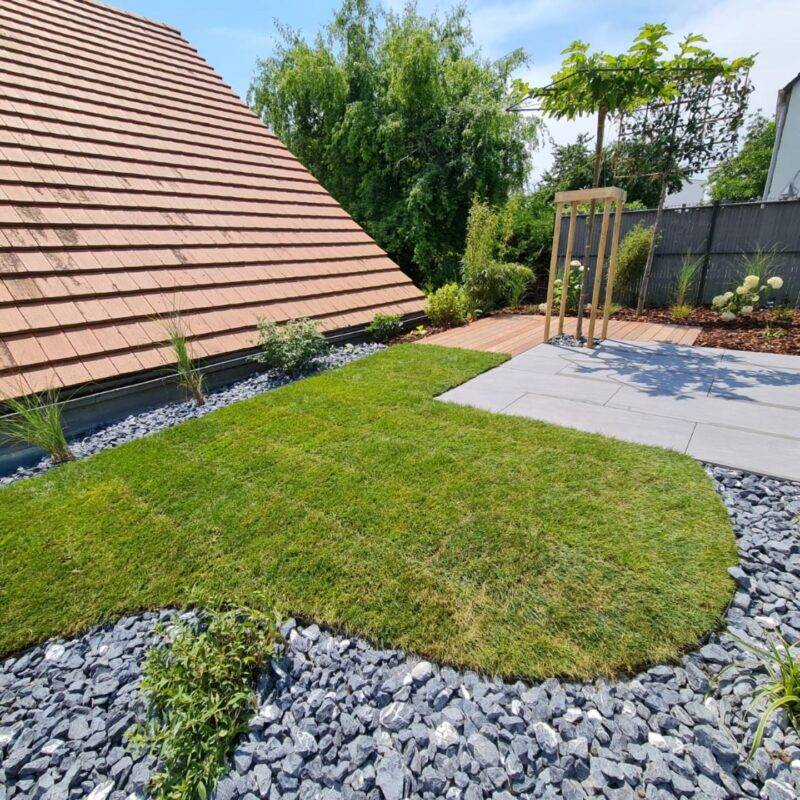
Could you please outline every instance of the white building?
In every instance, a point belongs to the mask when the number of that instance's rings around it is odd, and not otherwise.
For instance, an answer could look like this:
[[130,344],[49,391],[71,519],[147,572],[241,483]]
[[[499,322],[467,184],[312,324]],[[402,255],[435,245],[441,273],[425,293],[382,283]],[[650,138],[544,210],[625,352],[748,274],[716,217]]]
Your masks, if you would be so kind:
[[800,73],[779,92],[776,113],[776,138],[763,198],[767,200],[796,199],[800,198]]

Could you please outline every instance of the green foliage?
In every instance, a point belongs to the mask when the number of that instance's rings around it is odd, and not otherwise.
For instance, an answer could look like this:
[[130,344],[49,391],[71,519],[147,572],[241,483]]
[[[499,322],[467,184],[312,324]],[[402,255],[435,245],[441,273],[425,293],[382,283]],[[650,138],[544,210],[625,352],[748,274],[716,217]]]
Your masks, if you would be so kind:
[[280,326],[270,320],[263,320],[258,323],[258,345],[260,352],[253,358],[269,368],[293,375],[310,369],[315,358],[328,351],[328,343],[313,321],[304,318],[290,321]]
[[[627,194],[626,207],[654,208],[658,203],[660,192],[660,178],[656,175],[640,173],[641,169],[632,170],[626,165],[635,164],[640,165],[649,163],[654,147],[646,142],[617,142],[603,148],[600,177],[600,185],[613,185],[625,189]],[[587,134],[579,134],[575,142],[564,145],[555,145],[553,149],[553,164],[541,177],[537,190],[544,194],[548,202],[553,203],[555,192],[590,188],[593,184],[594,148],[590,147],[591,137]],[[668,180],[668,191],[673,192],[680,191],[683,182],[679,175],[671,175]]]
[[155,800],[207,800],[218,778],[228,769],[228,761],[237,738],[247,729],[248,720],[256,706],[254,682],[272,654],[277,638],[277,626],[273,619],[250,609],[231,608],[202,612],[199,623],[189,624],[176,619],[172,645],[152,648],[147,654],[140,690],[147,703],[147,720],[133,731],[131,742],[135,748],[150,750],[161,766],[151,779],[150,791]]
[[174,369],[178,384],[194,401],[197,407],[203,406],[205,402],[204,385],[204,376],[196,367],[190,354],[183,322],[178,314],[174,314],[166,323],[166,329],[176,362]]
[[52,389],[41,394],[24,396],[18,398],[5,400],[4,404],[10,414],[0,418],[0,442],[28,444],[45,451],[58,463],[74,460],[74,456],[67,442],[62,420],[62,413],[57,392]]
[[367,333],[369,334],[373,341],[381,343],[397,337],[402,333],[403,326],[401,317],[397,315],[376,314],[372,321],[366,328]]
[[466,215],[474,194],[492,203],[503,203],[510,191],[523,185],[528,172],[530,146],[536,139],[536,122],[505,110],[511,102],[510,75],[526,61],[521,50],[495,61],[486,60],[473,48],[469,21],[462,7],[444,16],[423,17],[410,3],[399,13],[382,14],[370,0],[345,0],[324,33],[311,44],[296,33],[285,31],[274,55],[261,61],[248,97],[254,109],[346,209],[395,260],[421,283],[439,284],[456,277],[464,243]]
[[448,283],[428,295],[426,305],[426,313],[432,325],[438,327],[450,327],[460,325],[466,321],[468,313],[468,299],[463,289],[457,283]]
[[520,418],[499,415],[438,400],[439,394],[505,361],[502,355],[424,344],[400,344],[336,370],[330,370],[0,490],[0,655],[143,608],[186,606],[201,593],[270,610],[275,602],[296,616],[479,673],[539,680],[551,676],[606,676],[676,659],[718,622],[733,593],[727,568],[737,562],[736,544],[724,506],[700,464],[687,456]]
[[743,255],[739,258],[737,273],[742,280],[751,274],[758,278],[759,283],[765,283],[775,272],[777,260],[777,254],[775,250],[767,250],[759,248],[753,253]]
[[795,311],[793,308],[786,306],[778,306],[770,312],[771,321],[778,323],[790,323],[794,321]]
[[462,264],[463,285],[470,304],[470,310],[477,314],[489,312],[514,298],[517,306],[533,278],[533,272],[523,265],[501,262],[494,257],[499,245],[500,215],[486,203],[482,203],[476,198],[470,208],[465,248]]
[[680,321],[688,319],[694,310],[693,306],[686,304],[674,304],[670,309],[670,315],[673,320]]
[[759,661],[758,669],[766,672],[770,679],[753,694],[753,701],[765,700],[767,704],[762,714],[754,735],[748,757],[752,758],[760,747],[766,726],[773,714],[783,708],[795,730],[800,735],[800,660],[786,640],[778,635],[777,640],[771,639],[765,647],[756,646],[738,637],[733,637],[747,650],[757,657]]
[[504,264],[506,275],[506,289],[507,301],[510,308],[515,309],[521,305],[523,299],[530,287],[534,279],[534,274],[531,269],[520,264],[510,263]]
[[715,201],[747,201],[761,198],[765,187],[776,135],[776,122],[761,115],[756,115],[749,124],[743,144],[738,153],[718,166],[709,176],[710,198]]
[[639,223],[630,230],[620,243],[615,281],[615,290],[625,293],[634,291],[642,277],[655,230],[653,226],[645,226]]
[[688,307],[688,295],[694,284],[702,264],[702,259],[689,252],[685,254],[682,260],[681,267],[676,280],[674,295],[674,304],[678,307]]
[[554,221],[554,204],[539,192],[528,195],[513,195],[500,210],[500,216],[498,230],[499,240],[497,250],[500,260],[527,265],[538,275],[546,274],[552,241]]

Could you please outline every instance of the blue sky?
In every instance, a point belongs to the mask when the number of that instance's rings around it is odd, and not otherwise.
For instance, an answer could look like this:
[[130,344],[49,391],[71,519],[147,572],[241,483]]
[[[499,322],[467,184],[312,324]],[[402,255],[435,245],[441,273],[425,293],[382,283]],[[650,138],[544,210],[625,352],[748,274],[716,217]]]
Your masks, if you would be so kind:
[[[560,51],[574,38],[583,38],[596,47],[615,52],[626,48],[642,22],[666,22],[675,33],[698,32],[707,36],[712,47],[728,56],[759,52],[753,76],[756,87],[752,105],[773,113],[777,91],[798,72],[796,35],[800,27],[800,0],[674,0],[657,2],[647,0],[468,0],[476,42],[487,56],[495,57],[522,46],[532,59],[525,76],[535,83],[544,82],[558,65]],[[312,36],[328,21],[338,2],[331,0],[160,0],[113,0],[111,4],[176,26],[243,98],[246,93],[257,57],[268,54],[274,44],[275,18]],[[573,122],[551,123],[548,127],[551,138],[559,142],[571,141],[579,131],[592,129],[590,119]],[[449,7],[449,2],[420,0],[417,6],[426,12]],[[548,147],[536,155],[535,174],[550,163]],[[404,0],[384,0],[384,4],[399,9]]]

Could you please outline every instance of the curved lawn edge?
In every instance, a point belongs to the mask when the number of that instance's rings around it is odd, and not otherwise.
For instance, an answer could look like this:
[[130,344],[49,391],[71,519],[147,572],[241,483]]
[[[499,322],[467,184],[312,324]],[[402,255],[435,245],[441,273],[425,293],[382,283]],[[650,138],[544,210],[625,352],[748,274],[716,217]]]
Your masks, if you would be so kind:
[[286,387],[0,491],[0,651],[8,652],[138,610],[187,605],[196,589],[246,603],[279,607],[336,630],[484,674],[533,680],[555,675],[578,678],[627,673],[646,665],[672,661],[718,625],[734,587],[726,569],[737,561],[728,515],[701,466],[685,456],[538,423],[435,402],[434,396],[501,362],[504,357],[425,345],[403,345]]

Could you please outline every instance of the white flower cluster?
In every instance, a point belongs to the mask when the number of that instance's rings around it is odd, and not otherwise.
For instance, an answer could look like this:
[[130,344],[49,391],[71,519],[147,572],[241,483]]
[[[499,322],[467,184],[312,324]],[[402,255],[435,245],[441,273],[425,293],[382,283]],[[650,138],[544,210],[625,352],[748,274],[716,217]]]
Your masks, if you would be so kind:
[[763,296],[781,288],[784,280],[778,276],[769,277],[763,285],[758,275],[747,275],[735,289],[716,296],[712,300],[712,308],[719,311],[721,320],[727,322],[735,320],[739,315],[747,316],[753,312],[757,307]]

